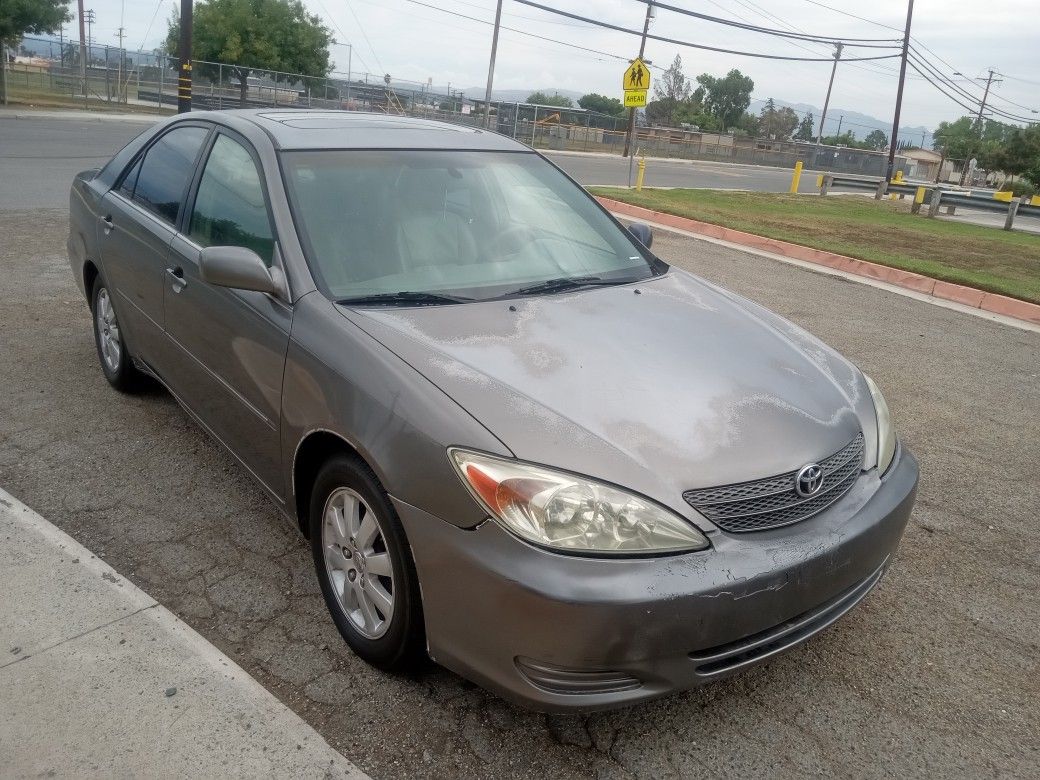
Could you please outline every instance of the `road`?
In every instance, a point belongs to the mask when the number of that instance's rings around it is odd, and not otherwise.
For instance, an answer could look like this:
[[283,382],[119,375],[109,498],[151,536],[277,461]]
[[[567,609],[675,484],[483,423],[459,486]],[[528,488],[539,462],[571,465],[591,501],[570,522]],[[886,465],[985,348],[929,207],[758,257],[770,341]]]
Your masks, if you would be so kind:
[[[65,205],[70,181],[78,171],[102,165],[130,139],[148,127],[151,121],[144,117],[131,120],[105,119],[52,119],[48,118],[14,119],[0,117],[0,181],[17,183],[0,187],[0,207],[58,208]],[[791,171],[764,167],[705,162],[652,160],[647,167],[646,186],[745,189],[770,192],[787,192],[791,178]],[[548,155],[584,185],[626,185],[628,181],[628,162],[620,157],[552,152]],[[807,172],[802,179],[802,192],[814,190],[815,176]]]

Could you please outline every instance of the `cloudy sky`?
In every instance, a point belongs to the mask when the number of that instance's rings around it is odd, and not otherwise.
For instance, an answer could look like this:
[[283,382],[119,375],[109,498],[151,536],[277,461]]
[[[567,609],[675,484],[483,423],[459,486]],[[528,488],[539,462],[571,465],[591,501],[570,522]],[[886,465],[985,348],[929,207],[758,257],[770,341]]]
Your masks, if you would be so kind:
[[[339,44],[353,44],[352,69],[414,80],[469,88],[486,83],[495,0],[303,0],[306,7],[326,21]],[[1013,114],[1040,119],[1040,73],[1039,60],[1040,22],[1036,0],[917,0],[911,36],[930,63],[971,93],[981,96],[983,87],[975,79],[994,66],[1005,78],[990,91],[993,106]],[[625,63],[615,57],[632,57],[638,52],[638,38],[551,14],[510,0],[504,0],[502,30],[495,79],[496,88],[551,88],[619,95],[620,75]],[[848,39],[900,37],[905,20],[907,0],[670,0],[670,5],[751,24]],[[650,40],[646,55],[656,65],[666,66],[680,53],[687,75],[720,74],[736,67],[755,81],[754,97],[822,105],[830,66],[828,62],[783,62],[706,51]],[[752,33],[660,10],[650,30],[658,35],[716,47],[791,56],[829,57],[830,47]],[[93,35],[97,43],[114,42],[122,12],[128,48],[152,48],[164,37],[167,22],[178,0],[86,0],[98,16]],[[831,106],[889,119],[894,107],[899,60],[840,64]],[[968,113],[910,70],[901,124],[927,126]],[[540,0],[540,3],[630,28],[641,28],[646,6],[638,0]],[[347,69],[347,47],[335,45],[336,71]],[[843,58],[888,52],[874,49],[846,49]],[[554,40],[542,40],[518,31]]]

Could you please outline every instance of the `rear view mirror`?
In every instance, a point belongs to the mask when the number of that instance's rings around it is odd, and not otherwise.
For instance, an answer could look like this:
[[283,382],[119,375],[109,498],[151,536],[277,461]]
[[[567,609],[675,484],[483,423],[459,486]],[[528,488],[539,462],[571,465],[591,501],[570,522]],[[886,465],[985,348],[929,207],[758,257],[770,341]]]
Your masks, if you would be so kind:
[[200,254],[200,276],[203,281],[213,285],[236,289],[263,292],[285,298],[284,278],[278,268],[268,268],[261,258],[252,250],[235,246],[211,246],[203,249]]
[[653,239],[653,235],[650,227],[644,223],[632,223],[628,228],[629,232],[641,243],[648,249],[652,246]]

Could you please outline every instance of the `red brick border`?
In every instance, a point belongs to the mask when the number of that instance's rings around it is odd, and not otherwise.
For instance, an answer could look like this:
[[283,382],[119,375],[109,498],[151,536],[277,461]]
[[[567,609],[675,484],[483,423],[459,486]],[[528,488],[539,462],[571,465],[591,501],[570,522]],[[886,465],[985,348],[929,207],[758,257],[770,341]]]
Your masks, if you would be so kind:
[[852,274],[877,280],[983,310],[1040,325],[1040,305],[962,285],[941,281],[922,275],[825,251],[735,230],[717,225],[652,210],[615,200],[597,196],[597,200],[612,212],[657,223],[706,236],[843,271]]

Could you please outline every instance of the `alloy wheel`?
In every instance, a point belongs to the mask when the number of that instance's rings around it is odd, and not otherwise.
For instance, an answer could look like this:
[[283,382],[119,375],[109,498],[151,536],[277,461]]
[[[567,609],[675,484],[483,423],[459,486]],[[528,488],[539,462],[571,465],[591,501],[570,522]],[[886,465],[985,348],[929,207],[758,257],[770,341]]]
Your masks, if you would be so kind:
[[108,369],[113,373],[119,371],[122,354],[121,336],[117,319],[107,289],[103,288],[98,292],[96,304],[96,324],[102,356]]
[[322,549],[327,572],[339,606],[355,630],[367,639],[377,639],[388,631],[394,612],[394,580],[390,556],[377,515],[359,494],[348,488],[338,488],[327,498],[322,519]]

